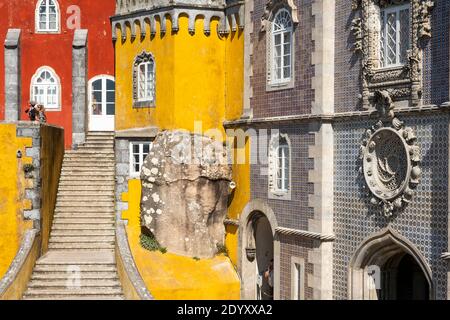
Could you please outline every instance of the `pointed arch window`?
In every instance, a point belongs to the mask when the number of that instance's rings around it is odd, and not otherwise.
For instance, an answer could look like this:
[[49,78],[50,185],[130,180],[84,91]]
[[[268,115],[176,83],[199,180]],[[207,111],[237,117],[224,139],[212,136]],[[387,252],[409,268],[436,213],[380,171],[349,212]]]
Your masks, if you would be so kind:
[[31,99],[44,106],[47,110],[56,109],[60,109],[60,81],[54,70],[48,67],[41,67],[32,78],[31,91]]
[[40,0],[37,4],[36,11],[35,16],[36,14],[36,32],[59,32],[60,28],[60,14],[59,5],[57,0]]
[[151,107],[155,105],[155,93],[156,83],[155,66],[155,62],[152,54],[144,52],[136,58],[134,64],[133,87],[134,107]]
[[292,63],[293,57],[292,53],[293,49],[293,23],[291,15],[287,9],[280,9],[276,14],[273,20],[272,24],[271,67],[271,75],[270,79],[272,84],[282,84],[290,82],[292,77]]

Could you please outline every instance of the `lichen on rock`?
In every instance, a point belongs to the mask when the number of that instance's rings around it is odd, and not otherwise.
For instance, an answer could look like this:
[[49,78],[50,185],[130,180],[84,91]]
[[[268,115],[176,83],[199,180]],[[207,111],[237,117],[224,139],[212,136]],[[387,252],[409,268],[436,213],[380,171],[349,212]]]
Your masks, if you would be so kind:
[[223,223],[226,215],[229,187],[232,176],[231,166],[228,162],[227,151],[223,144],[205,136],[192,134],[186,131],[178,130],[176,131],[164,131],[157,136],[143,166],[141,173],[142,192],[141,203],[141,215],[142,227],[151,232],[162,246],[166,247],[169,251],[177,254],[205,258],[213,257],[217,252],[217,245],[223,245],[225,232]]

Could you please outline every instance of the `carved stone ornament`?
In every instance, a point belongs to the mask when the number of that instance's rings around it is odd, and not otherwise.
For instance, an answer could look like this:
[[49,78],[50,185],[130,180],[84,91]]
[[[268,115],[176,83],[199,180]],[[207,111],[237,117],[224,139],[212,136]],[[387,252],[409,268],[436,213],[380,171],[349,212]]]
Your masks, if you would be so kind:
[[378,91],[375,95],[375,103],[378,109],[379,121],[371,128],[366,131],[362,143],[361,150],[362,170],[371,200],[371,204],[379,206],[385,217],[391,218],[396,212],[412,201],[413,192],[420,182],[422,172],[420,167],[421,157],[421,151],[417,143],[417,139],[413,129],[405,126],[403,122],[395,117],[392,99],[387,91]]
[[298,10],[293,0],[269,0],[266,4],[265,11],[261,19],[261,32],[265,32],[270,30],[270,22],[278,9],[283,7],[288,9],[291,13],[293,24],[297,25],[299,21],[298,14]]
[[[370,102],[375,91],[389,88],[397,92],[391,96],[396,101],[409,100],[412,106],[419,106],[422,95],[422,54],[425,43],[431,36],[431,13],[435,2],[427,0],[352,0],[352,9],[357,13],[351,23],[351,30],[354,39],[353,50],[361,58],[362,80],[362,91],[361,95],[363,107],[367,110],[372,106]],[[411,29],[411,44],[406,64],[394,67],[381,68],[379,58],[379,10],[387,6],[410,3]]]

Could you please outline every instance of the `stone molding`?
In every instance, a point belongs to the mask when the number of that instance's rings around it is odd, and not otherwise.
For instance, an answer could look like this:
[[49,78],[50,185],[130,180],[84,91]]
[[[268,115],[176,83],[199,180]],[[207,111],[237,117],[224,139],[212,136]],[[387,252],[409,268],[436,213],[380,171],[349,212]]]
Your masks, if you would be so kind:
[[126,230],[126,225],[124,220],[118,220],[117,223],[116,232],[117,250],[123,263],[126,275],[140,299],[141,300],[154,300],[154,298],[149,291],[146,286],[138,270],[132,255],[129,245]]
[[133,12],[143,11],[148,10],[165,7],[170,4],[174,4],[182,6],[192,6],[208,8],[223,8],[236,2],[232,0],[169,0],[171,1],[163,0],[138,0],[140,1],[132,0],[116,0],[116,15],[125,14]]
[[231,219],[225,219],[224,222],[225,225],[230,226],[235,226],[239,227],[240,225],[240,224],[239,220]]
[[38,239],[39,231],[35,229],[32,229],[25,232],[21,245],[14,259],[5,275],[0,279],[0,298],[4,295],[17,278],[30,254],[33,247],[35,243]]
[[376,92],[376,98],[382,105],[378,106],[379,118],[378,122],[369,129],[367,129],[362,141],[360,153],[361,165],[360,171],[364,176],[368,190],[367,195],[371,197],[371,204],[382,208],[383,213],[385,217],[390,218],[396,213],[412,201],[413,192],[420,182],[422,172],[420,167],[421,157],[421,152],[420,147],[416,144],[417,138],[413,129],[407,126],[395,116],[392,100],[386,92]]
[[280,227],[276,228],[276,233],[281,235],[288,236],[296,236],[313,240],[317,240],[323,242],[331,242],[335,241],[335,235],[333,234],[324,234],[313,232],[302,230],[293,229],[289,228]]
[[278,12],[282,8],[286,8],[291,14],[291,16],[294,27],[299,24],[298,11],[297,7],[295,4],[294,0],[268,0],[265,7],[265,11],[261,19],[261,32],[265,32],[269,30],[270,21],[272,21],[274,17],[274,14]]
[[[348,112],[328,114],[309,114],[289,116],[245,119],[241,119],[234,121],[225,121],[224,124],[225,128],[240,127],[280,123],[286,124],[286,123],[329,122],[329,123],[338,122],[371,119],[376,119],[378,115],[377,110],[368,110],[364,111]],[[419,114],[417,113],[427,114],[450,113],[450,103],[445,103],[439,106],[435,105],[429,105],[413,107],[403,107],[395,109],[396,114],[406,115]]]
[[[156,62],[152,53],[144,51],[136,57],[133,64],[133,108],[155,107],[156,103],[156,82],[157,84],[156,77]],[[153,64],[152,74],[153,80],[153,100],[139,101],[138,93],[139,79],[139,65],[144,62],[148,62]]]
[[[427,40],[431,37],[431,12],[434,6],[434,1],[410,0],[353,0],[352,9],[359,14],[353,19],[351,28],[354,38],[354,43],[353,50],[360,58],[362,73],[362,89],[361,96],[363,107],[368,110],[372,105],[372,101],[374,90],[389,90],[391,95],[395,101],[400,101],[409,100],[412,106],[417,106],[421,104],[423,82],[422,84],[422,63],[423,49]],[[411,29],[411,47],[408,53],[408,62],[403,66],[391,68],[379,68],[378,63],[378,47],[379,41],[375,25],[370,24],[372,15],[376,14],[374,7],[378,8],[393,4],[402,4],[410,3]]]
[[187,6],[173,5],[161,8],[149,10],[144,10],[125,15],[118,15],[111,18],[113,33],[113,41],[117,41],[118,37],[118,31],[121,30],[121,37],[123,42],[127,41],[128,34],[127,29],[130,29],[131,41],[137,37],[136,25],[140,25],[140,34],[141,40],[147,36],[146,26],[150,25],[150,36],[156,36],[156,22],[160,21],[160,34],[163,35],[167,32],[166,27],[168,17],[172,22],[172,26],[170,32],[178,32],[179,26],[178,22],[180,15],[187,15],[189,19],[188,29],[191,34],[195,34],[195,22],[198,17],[204,17],[204,23],[203,31],[205,35],[209,35],[211,31],[211,23],[212,19],[219,19],[218,34],[224,35],[244,28],[244,7],[243,2],[238,2],[234,5],[226,8],[203,8],[196,6]]

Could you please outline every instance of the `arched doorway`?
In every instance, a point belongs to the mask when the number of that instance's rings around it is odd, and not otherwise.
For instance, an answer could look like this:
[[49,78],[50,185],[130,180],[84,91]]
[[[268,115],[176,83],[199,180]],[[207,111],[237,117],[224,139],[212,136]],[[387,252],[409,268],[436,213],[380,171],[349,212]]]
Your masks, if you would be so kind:
[[389,227],[382,232],[366,240],[357,250],[351,262],[350,269],[350,299],[357,300],[426,300],[433,299],[433,286],[431,278],[431,271],[425,260],[418,250],[406,239]]
[[269,207],[261,201],[254,201],[246,207],[241,216],[239,238],[240,253],[239,262],[239,269],[241,276],[241,298],[248,300],[271,300],[277,298],[279,283],[279,244],[275,237],[275,231],[277,226],[275,216]]

